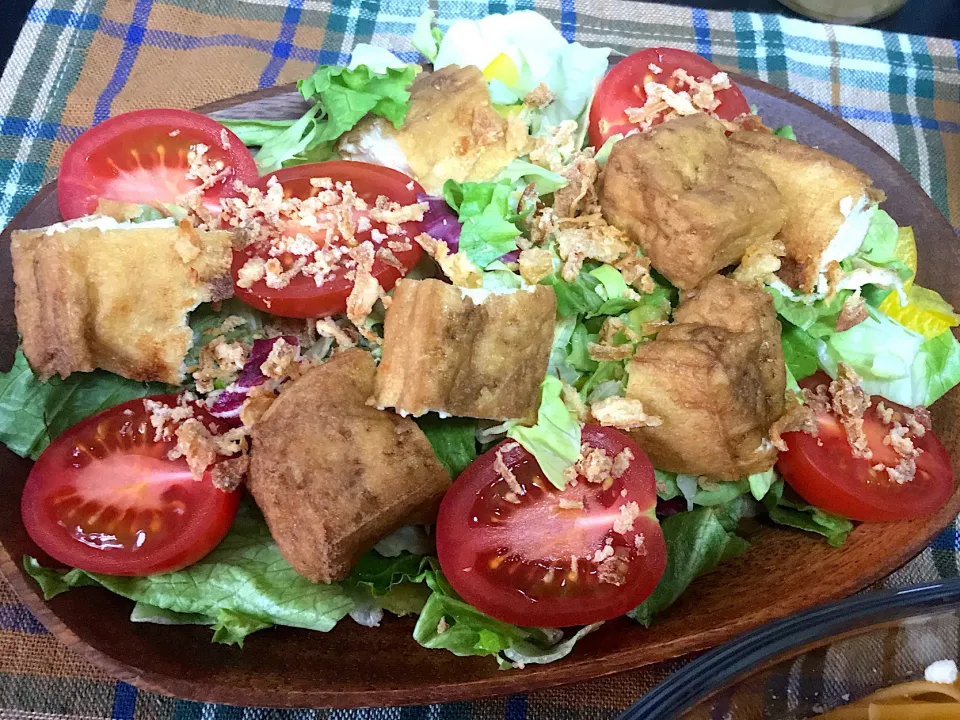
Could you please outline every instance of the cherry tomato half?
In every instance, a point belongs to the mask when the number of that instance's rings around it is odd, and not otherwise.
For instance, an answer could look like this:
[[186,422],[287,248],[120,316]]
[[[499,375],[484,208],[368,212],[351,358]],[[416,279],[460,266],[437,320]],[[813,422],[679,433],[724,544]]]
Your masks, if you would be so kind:
[[[646,48],[618,62],[608,73],[598,87],[590,110],[589,139],[591,145],[599,149],[607,138],[618,133],[626,134],[639,127],[629,121],[625,112],[626,108],[643,106],[646,100],[645,83],[649,81],[661,82],[674,90],[678,81],[671,77],[674,71],[681,68],[698,80],[707,79],[720,72],[719,68],[697,54],[674,48]],[[721,102],[715,113],[720,117],[731,121],[749,111],[749,104],[739,89],[733,84],[730,89],[717,91],[715,97]],[[651,64],[661,69],[662,73],[654,75],[650,68]]]
[[[318,285],[313,277],[297,274],[284,288],[270,288],[262,278],[247,289],[235,284],[239,273],[250,257],[258,254],[265,260],[269,259],[266,248],[251,246],[234,252],[233,269],[236,296],[253,307],[284,317],[317,318],[344,312],[354,281],[347,277],[350,269],[339,266]],[[285,168],[260,179],[257,186],[266,191],[268,181],[274,176],[283,187],[285,196],[303,199],[319,193],[322,189],[311,186],[310,179],[328,178],[335,182],[350,182],[357,195],[372,207],[380,195],[403,206],[414,204],[422,188],[409,177],[390,168],[352,161],[331,161]],[[371,229],[354,233],[358,243],[370,240],[376,248],[393,240],[409,241],[410,249],[390,249],[401,267],[389,264],[377,256],[371,273],[384,290],[390,290],[420,259],[423,249],[412,239],[422,232],[421,222],[408,222],[401,224],[402,234],[388,237],[383,223],[371,222]],[[315,232],[298,226],[290,229],[290,235],[305,234],[321,245],[327,242],[325,231]],[[286,254],[277,257],[286,269],[296,261],[292,255]],[[339,236],[332,242],[341,243]]]
[[201,182],[185,177],[189,166],[187,155],[193,145],[202,144],[210,148],[205,157],[210,162],[222,161],[228,170],[220,181],[205,192],[204,201],[217,210],[219,197],[234,194],[234,181],[238,180],[251,185],[259,175],[253,157],[236,135],[209,117],[180,109],[146,109],[127,113],[111,118],[83,133],[64,153],[58,176],[58,198],[61,215],[67,220],[94,213],[99,198],[132,203],[173,202]]
[[[143,400],[137,398],[79,422],[54,440],[33,466],[22,495],[21,514],[29,536],[50,556],[66,565],[97,573],[139,576],[172,571],[194,563],[213,549],[230,529],[238,508],[240,492],[227,493],[215,488],[208,477],[195,481],[184,459],[170,460],[167,453],[177,444],[175,440],[156,442]],[[174,406],[175,394],[151,398]],[[205,425],[220,423],[205,413],[201,416]]]
[[[916,459],[916,474],[912,480],[899,484],[882,468],[874,469],[879,463],[892,468],[901,460],[892,447],[882,442],[893,427],[882,421],[877,412],[879,401],[896,412],[907,413],[911,410],[874,395],[871,406],[864,415],[864,429],[872,455],[872,459],[854,458],[844,429],[833,413],[818,415],[818,437],[800,432],[787,433],[782,436],[789,450],[780,453],[777,466],[787,483],[807,502],[826,511],[860,521],[890,521],[926,516],[941,508],[953,493],[954,479],[948,454],[933,430],[926,430],[921,438],[912,431],[906,435],[921,452]],[[811,390],[830,383],[830,378],[822,371],[800,382],[801,387]]]
[[[582,443],[604,450],[611,459],[627,448],[633,457],[621,476],[591,483],[582,477],[561,492],[548,482],[533,456],[514,441],[505,441],[478,458],[460,475],[442,501],[436,528],[438,556],[443,572],[455,590],[470,604],[497,619],[522,626],[561,627],[587,624],[617,617],[636,607],[655,589],[666,566],[666,544],[655,516],[656,492],[653,468],[645,454],[624,432],[589,424],[583,428]],[[498,452],[523,491],[512,494],[507,482],[495,468]],[[628,529],[616,522],[635,503],[639,513]],[[620,573],[611,580],[607,573],[611,566]]]

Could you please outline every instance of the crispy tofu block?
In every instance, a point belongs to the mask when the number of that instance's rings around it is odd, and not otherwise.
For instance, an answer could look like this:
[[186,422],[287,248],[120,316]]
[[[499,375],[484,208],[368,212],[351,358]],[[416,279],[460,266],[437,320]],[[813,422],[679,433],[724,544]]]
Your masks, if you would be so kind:
[[785,375],[779,326],[770,296],[760,289],[745,286],[717,275],[681,304],[675,314],[676,323],[661,330],[654,341],[640,345],[628,367],[629,379],[626,397],[641,400],[647,413],[661,417],[661,426],[639,428],[630,432],[657,468],[671,471],[732,480],[771,468],[776,459],[776,451],[767,441],[770,425],[784,412]]
[[316,582],[332,582],[346,578],[356,561],[384,536],[410,522],[433,522],[440,500],[452,480],[436,458],[426,436],[413,421],[366,404],[373,391],[375,368],[371,355],[361,349],[351,349],[338,354],[324,364],[311,369],[285,389],[253,429],[248,486],[282,554],[296,572]]
[[443,182],[451,178],[460,182],[490,180],[509,162],[528,149],[529,137],[523,122],[512,125],[493,109],[486,80],[479,69],[473,66],[461,67],[451,65],[434,72],[420,74],[412,84],[408,110],[402,127],[398,129],[382,118],[368,117],[340,141],[339,150],[344,158],[386,165],[410,174],[432,194],[441,194]]
[[183,360],[194,338],[186,317],[199,303],[231,296],[230,267],[232,255],[230,232],[200,232],[188,227],[121,226],[106,217],[12,234],[11,247],[16,288],[16,315],[24,353],[35,372],[43,378],[102,368],[131,379],[179,384],[183,376]]
[[602,180],[601,210],[606,221],[629,234],[642,248],[654,267],[680,289],[691,289],[723,268],[740,261],[748,247],[769,244],[784,222],[783,203],[775,184],[748,159],[733,151],[720,122],[700,112],[659,125],[648,132],[627,137],[613,146]]
[[738,155],[752,162],[772,179],[783,197],[786,216],[779,238],[785,246],[786,256],[781,276],[789,284],[806,292],[814,291],[821,269],[821,257],[846,219],[841,211],[841,201],[848,197],[851,204],[864,197],[871,201],[880,201],[885,197],[881,190],[873,187],[871,178],[854,166],[825,152],[768,133],[741,131],[731,134],[730,141]]
[[546,371],[553,338],[557,299],[551,286],[537,286],[533,293],[522,290],[509,294],[492,294],[478,304],[456,287],[436,280],[402,280],[396,287],[385,321],[383,353],[376,380],[376,401],[379,407],[389,407],[417,416],[429,411],[445,412],[455,416],[502,420],[532,416],[537,406],[539,388]]

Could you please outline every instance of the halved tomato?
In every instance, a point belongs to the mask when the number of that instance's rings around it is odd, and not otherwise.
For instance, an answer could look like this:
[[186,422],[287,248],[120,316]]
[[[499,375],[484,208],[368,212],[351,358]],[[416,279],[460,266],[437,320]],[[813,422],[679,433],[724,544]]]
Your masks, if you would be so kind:
[[205,203],[217,209],[219,197],[233,194],[236,179],[251,185],[259,175],[253,157],[236,135],[209,117],[180,109],[149,109],[130,112],[109,119],[85,132],[69,146],[62,159],[58,177],[58,198],[61,215],[67,220],[94,213],[99,198],[138,204],[157,202],[172,203],[201,182],[186,177],[189,165],[187,156],[192,147],[201,144],[210,148],[205,157],[212,163],[222,161],[227,169],[222,178],[204,194]]
[[[282,288],[269,288],[265,279],[257,280],[248,289],[237,285],[240,271],[251,257],[258,256],[270,260],[269,248],[253,244],[234,253],[233,270],[236,296],[251,306],[282,317],[319,318],[343,312],[354,284],[349,266],[339,265],[318,284],[313,276],[297,274]],[[310,184],[311,179],[329,179],[336,183],[350,182],[355,194],[372,207],[380,195],[403,206],[413,205],[423,189],[409,177],[393,169],[361,162],[345,161],[332,161],[285,168],[260,179],[256,187],[264,191],[273,176],[282,186],[286,197],[306,198],[318,195],[323,189]],[[416,265],[422,254],[422,248],[412,239],[422,232],[422,223],[412,221],[401,224],[402,234],[388,236],[384,223],[371,222],[369,229],[355,231],[355,242],[359,244],[369,240],[377,249],[386,244],[394,244],[390,251],[397,264],[389,264],[378,256],[374,261],[372,274],[384,290],[390,290],[400,278]],[[336,230],[328,241],[328,230],[312,230],[300,224],[289,228],[284,234],[291,237],[301,234],[309,237],[322,247],[328,243],[342,245],[344,241]],[[289,252],[276,256],[285,270],[292,267],[297,258]],[[393,241],[406,241],[410,249],[398,249]]]
[[[791,487],[807,502],[826,511],[858,521],[889,521],[922,517],[937,511],[947,502],[954,490],[954,478],[948,453],[934,432],[928,428],[921,437],[913,429],[905,435],[921,453],[915,458],[916,472],[912,479],[901,483],[895,482],[884,468],[897,466],[901,459],[890,444],[884,442],[894,427],[880,419],[877,409],[879,403],[902,415],[913,411],[878,396],[873,396],[871,406],[864,415],[864,430],[872,455],[870,459],[854,457],[844,429],[833,413],[818,415],[818,437],[796,431],[782,435],[789,449],[780,453],[777,468]],[[799,382],[802,387],[811,390],[830,383],[830,378],[822,371]]]
[[[22,495],[21,514],[29,536],[50,556],[66,565],[97,573],[139,576],[172,571],[194,563],[215,547],[229,530],[238,509],[240,492],[227,493],[215,488],[208,477],[195,481],[184,459],[171,460],[167,454],[176,444],[174,440],[156,442],[143,400],[138,398],[105,411],[70,427],[44,451],[33,466]],[[227,428],[196,405],[194,410],[207,426],[212,422],[221,430]],[[175,394],[151,398],[175,406]]]
[[[637,52],[618,62],[603,79],[596,92],[590,110],[589,141],[596,148],[600,148],[606,139],[618,133],[626,134],[637,129],[637,125],[630,122],[625,112],[626,108],[642,107],[646,101],[645,83],[651,81],[662,83],[673,89],[679,90],[676,79],[671,77],[674,71],[681,68],[697,80],[708,79],[720,71],[715,65],[697,54],[674,48],[661,47],[647,49]],[[720,117],[731,121],[749,111],[749,105],[739,88],[731,83],[731,89],[717,90],[714,96],[721,102],[715,113]],[[650,68],[651,64],[663,72],[655,74]]]
[[[517,443],[506,440],[475,460],[457,479],[442,501],[436,528],[438,557],[443,571],[453,588],[471,605],[497,619],[522,626],[559,627],[588,624],[617,617],[638,606],[657,586],[666,565],[666,546],[655,515],[656,497],[654,470],[648,458],[628,436],[615,429],[586,424],[581,441],[591,448],[602,449],[611,460],[626,449],[633,456],[623,473],[614,478],[610,472],[601,482],[589,482],[582,476],[561,492],[547,481],[534,457]],[[521,490],[517,492],[496,468],[498,453]]]

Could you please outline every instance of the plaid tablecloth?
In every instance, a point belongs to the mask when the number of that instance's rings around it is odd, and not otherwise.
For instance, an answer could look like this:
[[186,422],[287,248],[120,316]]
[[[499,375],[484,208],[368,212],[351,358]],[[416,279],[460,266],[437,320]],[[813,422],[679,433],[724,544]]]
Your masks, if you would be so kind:
[[[84,129],[117,113],[150,106],[192,107],[253,89],[288,82],[309,74],[317,63],[345,62],[353,45],[363,40],[395,49],[407,59],[416,59],[406,42],[425,0],[39,0],[29,17],[0,83],[0,227],[44,184],[54,178],[62,152]],[[956,228],[960,223],[960,42],[821,25],[765,15],[718,12],[615,0],[430,0],[443,25],[456,18],[534,7],[550,17],[570,40],[610,45],[624,53],[650,45],[672,45],[702,53],[718,64],[778,84],[837,113],[885,147],[915,176]],[[505,720],[580,720],[612,718],[672,668],[669,664],[567,688],[470,704],[364,711],[267,711],[197,704],[160,697],[114,681],[61,646],[19,603],[10,588],[0,580],[0,718],[281,718]],[[891,586],[958,575],[960,535],[954,526],[941,534],[929,549],[884,582]],[[922,12],[922,0],[916,0],[905,12]]]

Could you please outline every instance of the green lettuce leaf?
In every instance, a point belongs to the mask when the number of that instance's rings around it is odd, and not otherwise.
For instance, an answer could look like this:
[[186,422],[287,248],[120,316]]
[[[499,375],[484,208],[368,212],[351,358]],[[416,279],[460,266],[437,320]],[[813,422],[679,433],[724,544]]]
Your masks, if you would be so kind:
[[385,595],[394,587],[402,583],[421,583],[425,581],[427,572],[433,568],[431,559],[405,552],[395,557],[385,557],[374,551],[363,556],[352,571],[350,576],[344,584],[356,587],[366,587],[375,596]]
[[601,147],[596,153],[595,158],[598,164],[602,168],[604,168],[611,152],[613,145],[624,137],[622,133],[618,133],[607,138]]
[[600,625],[589,625],[565,640],[561,631],[514,626],[487,616],[458,598],[437,568],[427,575],[426,581],[433,591],[422,610],[414,631],[414,639],[423,646],[432,649],[445,649],[459,656],[495,656],[502,668],[552,662],[567,656],[579,639]]
[[215,618],[199,614],[178,613],[141,602],[136,602],[130,616],[130,622],[148,623],[168,625],[200,625],[213,626],[216,622]]
[[[184,360],[184,365],[188,367],[198,365],[201,348],[218,335],[222,334],[227,342],[240,341],[251,345],[254,340],[265,337],[268,316],[235,298],[231,298],[218,304],[202,304],[191,313],[189,320],[190,327],[193,333],[193,343]],[[217,332],[227,318],[232,316],[242,318],[245,322],[226,333]],[[192,385],[192,380],[188,380],[187,384]]]
[[315,159],[330,154],[333,141],[352,128],[369,113],[385,118],[396,127],[401,126],[410,96],[408,89],[418,70],[417,65],[407,65],[402,68],[383,68],[383,72],[375,72],[365,65],[352,68],[321,64],[311,76],[298,82],[298,90],[305,100],[314,104],[302,117],[284,129],[274,127],[280,132],[269,132],[270,128],[262,126],[254,131],[251,126],[235,126],[246,132],[255,132],[262,144],[255,158],[262,174],[276,171],[295,158]]
[[923,406],[931,405],[960,382],[960,345],[951,330],[947,330],[936,337],[926,340],[921,347],[919,355],[912,368],[912,376],[916,384],[924,388],[925,394]]
[[819,369],[818,358],[818,341],[807,333],[794,325],[784,321],[781,337],[781,341],[785,364],[792,377],[796,380],[801,380],[815,373]]
[[535,183],[537,195],[543,195],[551,193],[567,185],[567,180],[558,174],[538,165],[519,159],[514,159],[497,175],[496,182],[506,181],[513,187],[525,187],[531,183]]
[[868,229],[863,242],[858,253],[859,257],[875,265],[882,266],[897,259],[894,253],[897,242],[899,231],[896,222],[883,210],[875,208],[872,212]]
[[522,232],[515,222],[519,218],[513,197],[513,185],[507,182],[459,183],[451,179],[443,185],[443,195],[449,206],[458,212],[459,220],[463,223],[458,246],[476,266],[483,269],[502,256],[517,249],[516,239]]
[[100,370],[87,373],[73,373],[65,379],[54,376],[43,383],[31,370],[22,351],[18,348],[11,371],[0,373],[0,441],[20,456],[36,459],[55,437],[74,424],[101,411],[135,398],[171,392],[175,389],[163,384],[137,382]]
[[33,558],[24,558],[24,569],[35,578],[49,597],[70,587],[94,583],[132,600],[177,613],[203,615],[215,621],[215,642],[241,643],[245,633],[275,625],[285,625],[327,632],[355,607],[355,600],[343,585],[314,583],[296,573],[281,556],[262,517],[251,504],[243,503],[229,533],[215,550],[193,565],[175,572],[145,577],[125,577],[88,573],[76,569],[60,574],[60,584],[51,578],[58,572],[40,568]]
[[581,272],[573,283],[566,281],[557,273],[552,273],[541,280],[539,284],[553,286],[557,299],[557,313],[562,316],[572,316],[580,314],[592,315],[598,312],[604,303],[604,298],[598,294],[597,289],[600,285],[600,280],[586,272]]
[[428,9],[423,12],[416,22],[411,39],[411,45],[425,57],[428,61],[432,62],[436,60],[439,50],[439,46],[443,39],[443,32],[435,26],[436,14],[433,10]]
[[591,333],[583,323],[578,323],[575,327],[570,340],[570,350],[567,358],[573,368],[582,373],[594,373],[598,368],[600,364],[589,356],[588,345],[598,339],[597,333]]
[[785,125],[773,131],[774,135],[795,141],[797,140],[795,133],[791,125]]
[[237,135],[243,144],[249,147],[261,147],[291,128],[297,120],[272,120],[249,118],[217,118],[219,122]]
[[764,472],[758,473],[748,476],[747,480],[750,491],[755,500],[762,501],[778,478],[775,469],[772,468]]
[[[585,400],[602,399],[598,397],[591,398],[591,395],[601,384],[615,382],[621,390],[626,380],[625,360],[621,361],[603,361],[599,362],[597,368],[583,383],[579,389],[581,394]],[[617,392],[616,396],[623,393]]]
[[561,400],[562,383],[557,377],[547,376],[541,385],[541,396],[537,422],[533,427],[515,426],[508,431],[507,436],[516,441],[535,457],[548,480],[561,490],[565,487],[564,471],[580,457],[581,429],[580,425]]
[[785,482],[778,478],[772,485],[763,500],[770,519],[774,523],[822,535],[831,546],[838,547],[844,543],[849,533],[854,527],[852,522],[845,518],[828,513],[806,503],[790,492],[785,492]]
[[654,591],[642,604],[627,614],[642,624],[649,627],[655,615],[670,606],[689,586],[695,578],[712,570],[723,560],[738,556],[747,550],[748,543],[736,535],[723,508],[702,507],[692,511],[679,513],[663,520],[661,526],[667,548],[667,565],[662,578]]
[[453,480],[477,457],[476,436],[477,421],[469,418],[440,418],[436,413],[428,413],[415,420],[428,439],[439,461],[449,473]]
[[880,396],[909,407],[920,405],[929,406],[960,382],[960,347],[950,330],[930,339],[911,331],[879,312],[869,308],[870,317],[847,331],[827,337],[818,344],[818,358],[820,365],[832,377],[836,377],[838,362],[846,362],[863,378],[862,386],[868,394]]
[[818,337],[835,332],[836,320],[846,298],[850,295],[850,291],[842,291],[836,294],[830,301],[818,300],[809,303],[787,297],[777,287],[765,286],[766,290],[773,298],[776,311],[783,319],[814,336]]
[[554,339],[549,358],[547,375],[560,377],[564,382],[573,385],[578,379],[580,374],[572,365],[569,360],[570,345],[577,322],[577,317],[575,316],[558,317],[555,324]]

